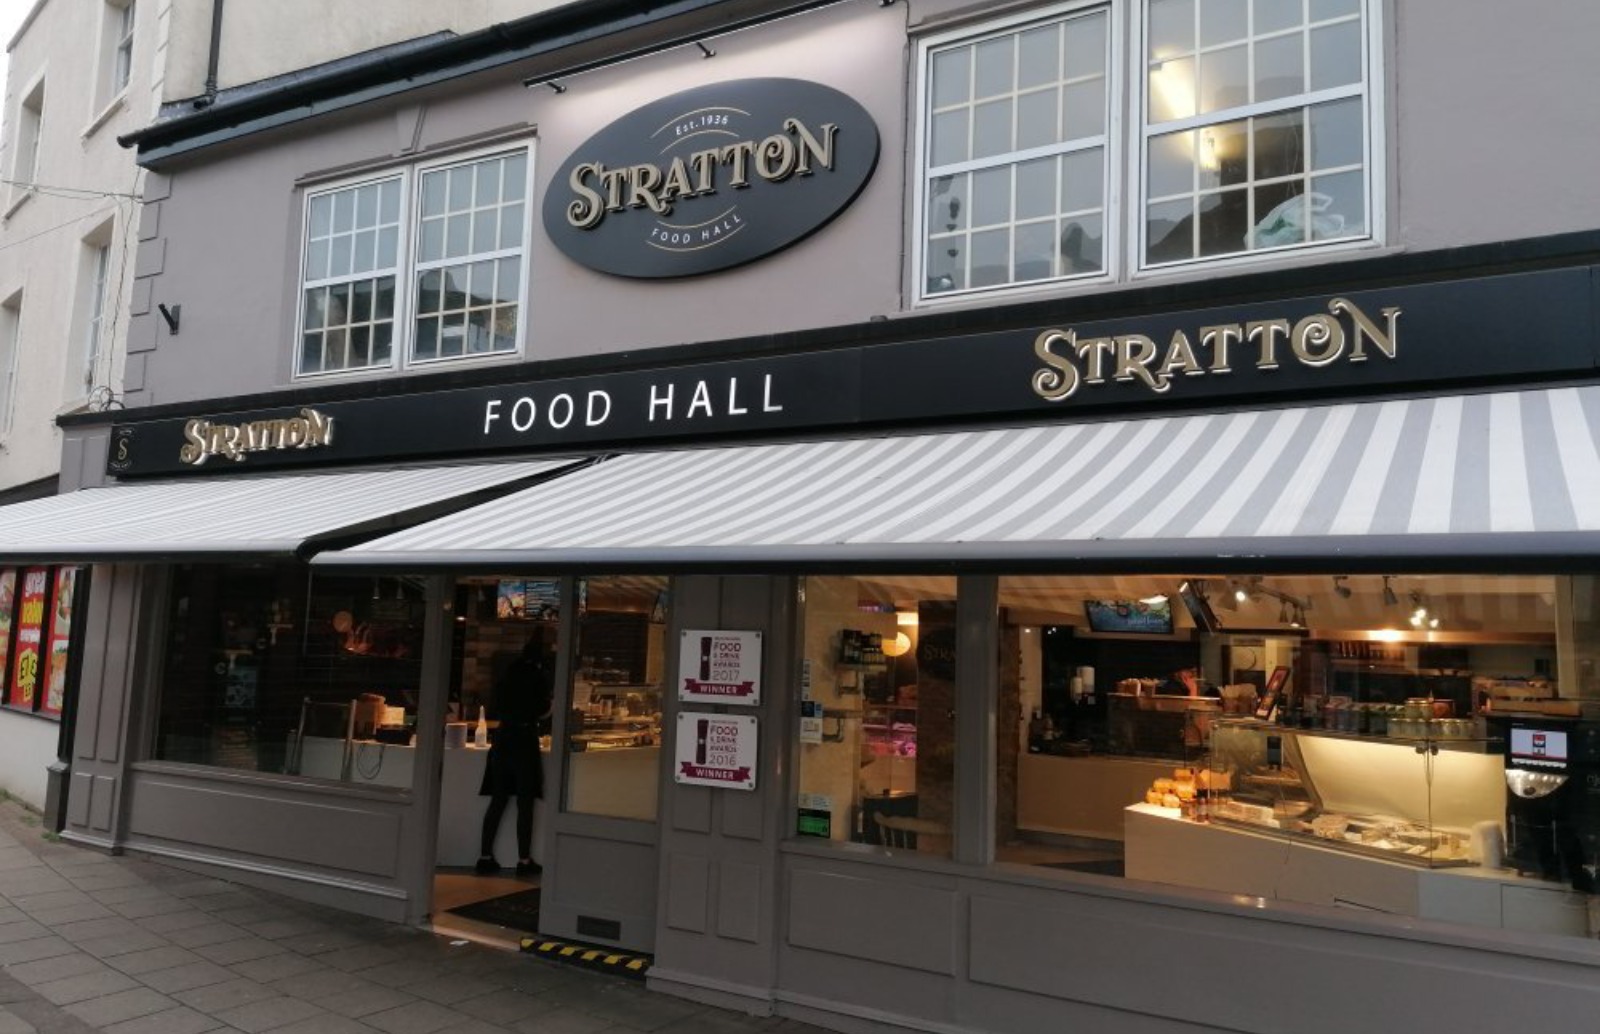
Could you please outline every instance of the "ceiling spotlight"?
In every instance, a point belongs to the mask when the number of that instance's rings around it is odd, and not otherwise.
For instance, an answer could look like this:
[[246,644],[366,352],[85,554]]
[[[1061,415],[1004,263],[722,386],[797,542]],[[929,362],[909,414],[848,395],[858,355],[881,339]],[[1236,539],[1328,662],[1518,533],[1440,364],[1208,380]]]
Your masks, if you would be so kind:
[[1243,586],[1235,587],[1234,594],[1234,598],[1237,603],[1245,603],[1249,598],[1249,594]]
[[1392,576],[1384,576],[1383,601],[1386,606],[1393,606],[1398,605],[1399,601],[1398,597],[1391,585],[1390,582]]
[[1352,595],[1352,591],[1348,585],[1344,584],[1348,576],[1333,576],[1333,590],[1336,595],[1343,599],[1349,599]]
[[1298,629],[1304,627],[1306,622],[1304,609],[1296,604],[1291,617],[1290,626]]

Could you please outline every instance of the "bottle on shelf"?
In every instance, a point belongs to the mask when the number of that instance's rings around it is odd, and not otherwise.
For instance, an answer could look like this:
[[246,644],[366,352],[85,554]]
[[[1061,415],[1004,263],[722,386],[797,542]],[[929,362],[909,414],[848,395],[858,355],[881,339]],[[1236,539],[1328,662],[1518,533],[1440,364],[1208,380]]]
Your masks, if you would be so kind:
[[479,749],[487,748],[489,744],[486,714],[486,708],[480,704],[479,712],[474,733],[474,746]]

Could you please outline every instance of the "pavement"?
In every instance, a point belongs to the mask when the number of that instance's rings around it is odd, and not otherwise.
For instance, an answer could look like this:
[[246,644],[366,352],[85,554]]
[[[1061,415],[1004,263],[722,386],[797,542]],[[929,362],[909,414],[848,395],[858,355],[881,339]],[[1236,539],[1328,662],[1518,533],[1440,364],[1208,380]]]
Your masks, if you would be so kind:
[[425,930],[338,912],[139,858],[108,856],[53,840],[43,830],[38,816],[9,800],[0,803],[0,1034],[231,1034],[434,1034],[586,1034],[638,1032],[669,1034],[822,1033],[798,1021],[744,1015],[652,993],[635,981],[477,944],[452,941]]

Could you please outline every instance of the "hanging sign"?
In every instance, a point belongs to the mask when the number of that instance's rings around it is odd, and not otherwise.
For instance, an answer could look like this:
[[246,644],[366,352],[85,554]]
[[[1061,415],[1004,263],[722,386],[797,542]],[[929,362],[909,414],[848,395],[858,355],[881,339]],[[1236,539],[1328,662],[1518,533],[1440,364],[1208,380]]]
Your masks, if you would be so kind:
[[879,155],[879,136],[869,113],[852,98],[832,88],[803,80],[762,78],[712,84],[662,98],[626,114],[584,142],[557,171],[542,208],[546,232],[567,257],[599,272],[634,278],[672,278],[707,273],[745,264],[790,246],[826,225],[855,199],[869,180]]
[[679,651],[679,700],[687,702],[753,705],[761,703],[761,635],[760,631],[684,630]]
[[679,712],[673,773],[678,784],[713,786],[753,791],[756,785],[757,746],[759,730],[757,717],[752,715],[730,715],[696,712]]

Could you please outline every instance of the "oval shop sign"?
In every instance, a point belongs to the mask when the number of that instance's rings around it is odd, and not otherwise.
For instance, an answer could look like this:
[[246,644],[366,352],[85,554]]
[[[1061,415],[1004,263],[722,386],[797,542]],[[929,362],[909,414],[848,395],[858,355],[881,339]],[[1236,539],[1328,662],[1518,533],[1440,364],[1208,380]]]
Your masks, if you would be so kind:
[[651,103],[613,122],[585,142],[557,172],[544,201],[543,218],[549,237],[574,261],[601,272],[635,278],[683,277],[723,270],[759,259],[796,243],[828,223],[853,201],[869,180],[879,154],[879,137],[874,123],[862,105],[837,90],[807,81],[764,77],[699,87]]

